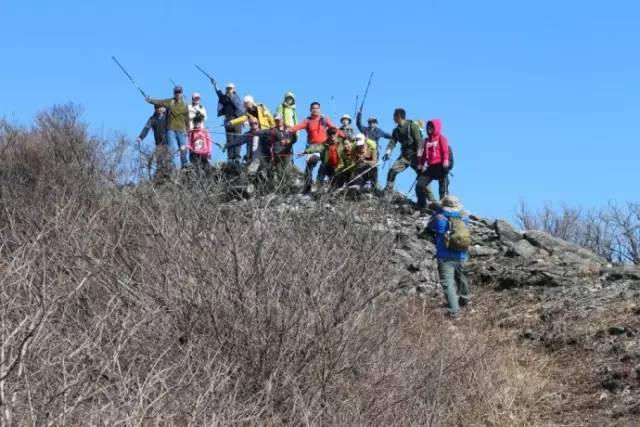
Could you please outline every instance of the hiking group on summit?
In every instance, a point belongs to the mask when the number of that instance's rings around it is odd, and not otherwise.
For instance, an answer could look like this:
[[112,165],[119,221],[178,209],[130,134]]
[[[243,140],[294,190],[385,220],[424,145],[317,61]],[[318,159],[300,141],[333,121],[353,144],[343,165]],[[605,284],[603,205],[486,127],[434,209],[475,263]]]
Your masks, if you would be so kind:
[[[379,128],[377,117],[367,118],[367,126],[362,125],[362,105],[356,113],[357,134],[352,127],[352,118],[346,114],[341,117],[339,127],[323,114],[319,102],[311,102],[309,115],[302,120],[298,119],[295,94],[286,92],[274,116],[266,106],[248,95],[241,100],[233,83],[228,83],[223,91],[219,89],[216,81],[208,75],[218,98],[217,115],[223,119],[227,144],[220,146],[227,156],[226,167],[245,172],[252,188],[268,182],[287,183],[301,174],[293,162],[294,156],[305,157],[304,184],[303,193],[328,192],[353,186],[362,191],[393,193],[396,176],[411,167],[416,174],[415,187],[418,209],[423,210],[428,206],[437,211],[427,227],[434,235],[436,245],[440,280],[444,290],[449,314],[454,317],[469,300],[467,281],[462,268],[470,242],[467,219],[457,198],[449,195],[449,175],[453,165],[453,156],[447,139],[442,132],[441,119],[432,119],[426,122],[409,120],[404,108],[396,108],[392,115],[396,126],[390,134]],[[190,105],[184,101],[182,86],[174,86],[172,99],[153,99],[142,92],[146,101],[154,106],[154,111],[137,139],[139,144],[152,129],[155,138],[156,178],[161,182],[170,175],[173,163],[171,147],[178,147],[181,168],[199,170],[208,175],[214,142],[205,126],[208,117],[199,93],[193,93]],[[399,143],[401,155],[392,163],[387,176],[386,186],[381,190],[378,183],[379,165],[387,163]],[[306,132],[307,142],[304,150],[295,152],[294,148],[300,131]],[[429,184],[436,179],[439,184],[439,200],[435,199]],[[382,138],[390,140],[381,157],[380,142]],[[312,174],[318,165],[315,183]],[[250,128],[243,133],[245,125]]]

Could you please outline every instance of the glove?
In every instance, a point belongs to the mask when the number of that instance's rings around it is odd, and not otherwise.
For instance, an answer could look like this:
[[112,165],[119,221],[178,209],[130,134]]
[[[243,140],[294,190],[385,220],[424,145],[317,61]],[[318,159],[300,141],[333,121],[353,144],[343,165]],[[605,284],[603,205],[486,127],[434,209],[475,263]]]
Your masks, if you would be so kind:
[[226,122],[224,126],[227,131],[232,131],[234,130],[234,126],[229,122]]
[[449,162],[443,162],[442,165],[443,168],[448,170],[450,165],[449,166]]
[[146,102],[151,103],[151,97],[149,96],[145,96],[145,100]]
[[385,153],[382,158],[383,161],[385,162],[389,160],[389,154]]

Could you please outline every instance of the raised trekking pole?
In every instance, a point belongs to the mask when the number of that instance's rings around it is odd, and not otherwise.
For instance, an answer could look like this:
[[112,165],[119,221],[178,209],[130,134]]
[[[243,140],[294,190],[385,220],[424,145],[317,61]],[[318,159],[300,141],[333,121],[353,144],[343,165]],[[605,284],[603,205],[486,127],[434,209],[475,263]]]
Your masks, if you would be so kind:
[[372,81],[373,75],[374,74],[372,71],[367,85],[365,90],[361,105],[359,111],[362,112],[368,93]]
[[141,89],[132,77],[114,56],[112,56],[113,61],[114,61],[128,78],[137,89],[143,96],[143,97],[147,98],[147,96],[145,92]]
[[199,66],[196,64],[194,64],[197,69],[207,77],[213,82],[214,80],[212,76],[210,75],[204,70]]
[[174,87],[178,86],[174,80],[170,77],[169,79],[170,81]]
[[355,103],[354,116],[352,117],[356,117],[357,116],[358,106],[359,97],[357,94]]

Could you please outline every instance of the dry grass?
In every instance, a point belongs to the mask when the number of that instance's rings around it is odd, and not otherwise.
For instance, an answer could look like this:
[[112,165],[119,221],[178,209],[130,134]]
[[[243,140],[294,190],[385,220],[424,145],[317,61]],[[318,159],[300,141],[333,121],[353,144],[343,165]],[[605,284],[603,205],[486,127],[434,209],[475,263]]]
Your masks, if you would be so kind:
[[119,176],[121,158],[101,150],[87,134],[74,109],[60,107],[33,129],[16,129],[3,123],[0,132],[0,181],[3,203],[0,217],[0,418],[5,425],[457,425],[541,425],[537,406],[545,396],[547,359],[529,357],[501,338],[499,330],[464,322],[453,327],[433,308],[385,293],[393,237],[355,220],[351,212],[277,209],[269,198],[246,203],[220,204],[219,188],[201,180],[188,189],[172,186],[119,189],[111,185]]

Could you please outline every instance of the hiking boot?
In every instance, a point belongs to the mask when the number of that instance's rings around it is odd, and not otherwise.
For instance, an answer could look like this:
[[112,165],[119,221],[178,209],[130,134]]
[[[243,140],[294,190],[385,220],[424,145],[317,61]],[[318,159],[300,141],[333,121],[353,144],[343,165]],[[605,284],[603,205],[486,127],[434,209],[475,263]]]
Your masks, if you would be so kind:
[[468,306],[471,305],[472,302],[471,301],[469,298],[459,297],[459,306],[462,307]]
[[447,311],[446,316],[449,319],[453,321],[459,320],[460,319],[460,315],[459,312],[455,312]]

